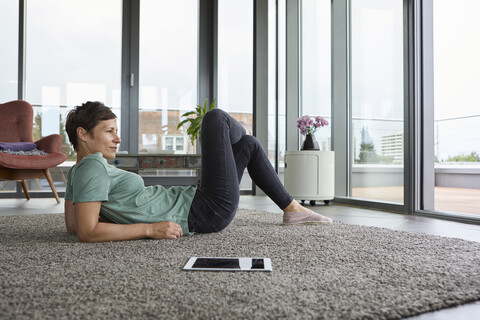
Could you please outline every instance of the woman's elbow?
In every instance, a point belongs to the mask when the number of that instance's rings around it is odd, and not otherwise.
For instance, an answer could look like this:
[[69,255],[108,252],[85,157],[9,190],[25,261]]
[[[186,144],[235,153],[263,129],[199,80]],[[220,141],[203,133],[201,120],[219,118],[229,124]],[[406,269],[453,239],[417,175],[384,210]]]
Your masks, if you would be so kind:
[[92,234],[92,232],[87,231],[83,231],[77,230],[77,237],[79,241],[79,242],[83,242],[87,243],[96,242],[95,238]]
[[84,235],[77,234],[77,235],[79,242],[88,243],[90,243],[95,242],[93,238],[86,236],[82,236]]

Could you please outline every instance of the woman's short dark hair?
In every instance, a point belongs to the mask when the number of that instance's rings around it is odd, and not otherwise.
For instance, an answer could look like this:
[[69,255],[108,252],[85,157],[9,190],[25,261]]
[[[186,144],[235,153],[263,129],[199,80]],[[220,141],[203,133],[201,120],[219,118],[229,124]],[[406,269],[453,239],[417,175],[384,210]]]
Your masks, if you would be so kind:
[[77,106],[68,113],[65,126],[68,137],[75,150],[78,151],[77,127],[81,127],[91,134],[92,129],[100,123],[100,121],[115,119],[116,115],[112,112],[110,108],[106,106],[101,102],[94,102],[88,101],[80,106]]

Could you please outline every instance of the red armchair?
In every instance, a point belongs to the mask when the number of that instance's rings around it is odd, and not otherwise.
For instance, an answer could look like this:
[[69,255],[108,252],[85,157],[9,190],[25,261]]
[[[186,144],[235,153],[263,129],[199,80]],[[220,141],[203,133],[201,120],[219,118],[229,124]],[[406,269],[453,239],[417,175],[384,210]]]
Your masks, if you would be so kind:
[[[61,151],[62,143],[62,137],[56,133],[35,141],[37,148],[49,154],[45,155],[17,155],[0,152],[0,180],[13,180],[20,181],[27,200],[31,199],[30,198],[24,179],[46,178],[58,203],[61,203],[52,179],[49,169],[65,161],[66,157]],[[33,142],[33,108],[28,102],[20,100],[0,104],[0,142]]]

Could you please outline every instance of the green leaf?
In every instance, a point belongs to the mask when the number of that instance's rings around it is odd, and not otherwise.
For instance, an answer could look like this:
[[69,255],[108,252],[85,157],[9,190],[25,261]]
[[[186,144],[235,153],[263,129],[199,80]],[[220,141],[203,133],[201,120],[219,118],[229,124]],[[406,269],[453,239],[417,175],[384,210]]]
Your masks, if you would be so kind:
[[193,111],[189,111],[191,112],[184,113],[181,117],[186,117],[190,115],[197,114]]
[[[203,105],[198,105],[191,111],[185,113],[180,117],[187,118],[178,123],[177,129],[186,124],[189,123],[188,127],[186,128],[186,132],[190,139],[193,145],[195,140],[200,137],[201,133],[201,126],[204,115],[209,111],[215,108],[215,99],[213,99],[209,106],[209,102],[207,97]],[[196,116],[194,117],[188,117],[190,116]]]
[[179,128],[181,127],[186,123],[190,121],[187,119],[182,121],[177,125],[177,129],[181,129]]
[[191,125],[195,125],[199,123],[201,123],[201,122],[203,118],[204,117],[197,117],[193,119],[191,119]]

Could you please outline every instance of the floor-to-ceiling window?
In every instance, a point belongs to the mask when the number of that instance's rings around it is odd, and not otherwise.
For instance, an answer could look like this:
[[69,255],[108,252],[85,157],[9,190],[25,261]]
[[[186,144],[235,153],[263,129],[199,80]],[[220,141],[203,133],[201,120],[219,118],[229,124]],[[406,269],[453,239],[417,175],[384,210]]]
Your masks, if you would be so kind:
[[434,136],[433,140],[434,146],[435,176],[434,209],[440,211],[480,214],[480,139],[478,132],[480,125],[480,108],[478,96],[480,85],[480,58],[480,22],[477,15],[480,9],[480,2],[473,0],[459,0],[454,3],[444,0],[434,0],[433,5],[434,95]]
[[[64,130],[65,114],[74,106],[89,100],[98,100],[113,108],[118,117],[119,129],[122,117],[124,132],[120,133],[125,142],[121,149],[134,153],[189,153],[196,152],[183,128],[177,129],[181,114],[193,109],[197,105],[198,49],[199,1],[138,1],[108,0],[97,3],[90,1],[29,0],[19,1],[2,2],[1,13],[9,16],[0,20],[1,25],[7,37],[1,39],[3,44],[10,44],[13,50],[3,51],[16,60],[18,55],[18,31],[19,4],[25,3],[25,20],[26,30],[25,45],[26,63],[10,61],[2,57],[1,61],[9,64],[8,74],[2,70],[2,76],[8,76],[7,84],[11,84],[10,96],[1,96],[2,101],[15,99],[18,92],[23,92],[20,97],[32,103],[35,112],[34,139],[52,133],[60,133],[64,139],[63,152],[68,155],[67,161],[51,171],[59,192],[63,191],[66,170],[73,162],[75,156]],[[194,169],[187,172],[156,172],[152,175],[197,175]],[[25,87],[18,83],[17,76],[20,66],[26,70]],[[29,181],[29,187],[43,192],[44,181]],[[6,92],[3,80],[0,86],[0,92]],[[16,183],[6,183],[13,191]],[[210,74],[203,74],[203,79],[214,77]],[[139,123],[131,124],[132,119]],[[136,42],[140,46],[137,52]]]
[[[0,21],[2,21],[2,26],[0,29],[0,42],[2,45],[2,50],[0,50],[0,103],[3,103],[17,99],[18,89],[18,32],[19,2],[16,0],[5,0],[0,3]],[[16,187],[16,181],[0,181],[0,192],[5,193],[11,193],[15,191]]]
[[166,152],[183,154],[196,152],[196,143],[192,144],[186,133],[186,127],[176,129],[183,113],[193,110],[197,104],[198,16],[198,0],[190,0],[172,1],[166,0],[141,0],[140,8],[139,99],[139,118],[138,153],[153,153]]
[[[101,101],[112,108],[116,115],[120,117],[120,109],[122,6],[122,0],[107,0],[99,2],[94,0],[77,0],[73,1],[53,0],[29,0],[25,14],[26,26],[25,50],[26,54],[25,75],[25,92],[23,98],[34,106],[34,140],[52,134],[61,134],[64,140],[63,151],[71,162],[74,158],[74,153],[64,129],[66,114],[70,108],[88,101]],[[60,192],[66,180],[61,166],[50,171]],[[50,190],[46,180],[30,181],[30,189]]]
[[18,89],[17,91],[18,79],[18,30],[19,4],[18,0],[3,0],[0,4],[0,21],[2,21],[2,26],[0,29],[0,41],[2,48],[0,51],[0,103],[17,99]]
[[[331,123],[331,0],[303,0],[301,13],[302,19],[301,34],[301,41],[302,45],[301,54],[301,113],[302,115],[319,116],[325,117]],[[331,143],[331,126],[319,129],[315,134],[321,151],[328,151],[332,150]]]
[[[248,126],[253,127],[253,1],[222,0],[218,2],[218,31],[217,76],[218,81],[216,106],[230,113],[234,118],[247,124]],[[251,183],[245,174],[241,186],[242,189],[251,189]]]
[[390,202],[404,204],[404,93],[403,20],[403,0],[351,0],[351,25],[350,29],[351,57],[351,131],[350,141],[351,159],[350,185],[352,198]]

